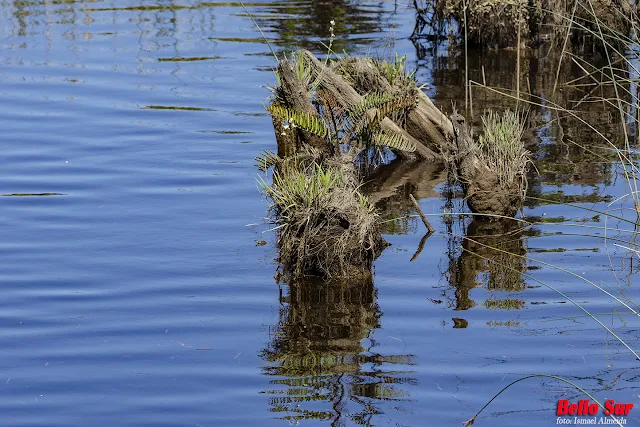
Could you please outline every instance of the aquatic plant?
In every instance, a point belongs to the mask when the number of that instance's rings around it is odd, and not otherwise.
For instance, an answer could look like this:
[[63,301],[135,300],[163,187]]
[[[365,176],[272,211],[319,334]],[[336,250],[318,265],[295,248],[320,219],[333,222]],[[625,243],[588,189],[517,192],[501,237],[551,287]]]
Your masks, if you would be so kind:
[[500,47],[515,46],[519,31],[529,35],[530,31],[527,23],[533,19],[536,13],[535,9],[529,7],[529,0],[435,0],[437,17],[441,20],[454,19],[461,23],[459,31],[465,31],[465,41],[469,41],[473,44],[491,47]]
[[[632,276],[638,273],[636,258],[640,259],[640,248],[638,244],[640,220],[639,161],[636,140],[640,132],[639,119],[636,115],[638,106],[632,87],[637,83],[625,73],[638,75],[638,62],[640,54],[632,45],[626,31],[620,31],[615,23],[603,19],[598,10],[599,1],[588,0],[580,3],[572,3],[574,10],[559,17],[566,24],[562,31],[565,43],[562,49],[552,93],[547,97],[532,93],[515,95],[511,88],[500,90],[475,82],[471,83],[478,88],[511,99],[516,102],[545,108],[559,118],[570,118],[597,139],[601,139],[607,152],[612,153],[617,157],[615,174],[623,178],[627,186],[626,194],[608,203],[605,208],[599,209],[561,199],[528,195],[527,199],[548,204],[562,205],[570,209],[578,209],[603,222],[602,226],[587,225],[578,221],[573,225],[580,231],[575,235],[592,237],[602,241],[602,250],[608,253],[614,283],[621,280],[619,267],[614,266],[613,247],[623,265],[627,258],[629,285],[633,284]],[[625,309],[624,313],[635,317],[639,316],[637,305],[624,292],[616,293],[608,285],[596,283],[583,275],[574,272],[553,261],[545,262],[528,255],[504,251],[505,256],[524,260],[531,265],[541,265],[577,279],[605,294],[614,303]],[[563,292],[559,286],[549,284],[528,273],[523,273],[514,269],[514,273],[520,274],[531,282],[535,282],[552,290],[570,302],[617,340],[636,360],[640,360],[638,353],[626,339],[631,325],[625,321],[622,331],[607,326],[582,305]],[[576,34],[588,34],[598,45],[593,48],[604,55],[604,66],[591,63],[589,57],[579,57],[573,54],[568,40]],[[589,120],[578,108],[580,104],[597,102],[602,105],[604,111],[613,112],[608,121],[619,126],[618,132],[608,132]],[[539,374],[523,377],[511,383],[492,398],[466,425],[472,425],[478,415],[504,391],[523,379],[545,377],[567,383],[594,400],[600,408],[605,408],[586,391],[570,381],[553,375]],[[582,77],[560,85],[558,76],[564,60],[578,66],[584,72]],[[573,105],[561,101],[562,97],[556,91],[579,86],[587,87],[586,94]],[[603,156],[593,148],[566,137],[565,141],[593,154],[603,161],[611,162],[610,158]],[[635,35],[639,29],[635,19],[620,18],[633,28]],[[489,262],[508,267],[505,259],[485,259]],[[584,13],[577,19],[576,8],[581,8]],[[612,418],[613,424],[622,425],[620,421]],[[554,222],[546,221],[547,226],[553,226]],[[501,250],[492,244],[490,249]],[[477,250],[475,255],[483,257]],[[593,228],[597,233],[590,233]],[[610,2],[613,7],[616,2]]]
[[335,148],[342,144],[359,151],[372,147],[384,147],[409,152],[414,152],[416,148],[413,143],[400,134],[378,128],[379,123],[388,115],[407,107],[408,101],[398,100],[390,95],[378,93],[373,93],[365,95],[360,103],[353,106],[346,110],[334,100],[331,94],[322,92],[317,95],[318,114],[314,114],[284,106],[279,103],[274,103],[265,108],[276,119],[281,119],[294,133],[296,128],[313,134],[326,140],[327,146]]
[[445,154],[453,181],[462,184],[465,199],[472,212],[482,215],[486,218],[494,217],[513,217],[522,206],[523,197],[526,192],[526,173],[529,163],[529,154],[525,149],[522,140],[524,125],[517,114],[508,111],[502,116],[490,112],[484,119],[484,132],[479,141],[474,138],[462,115],[454,113],[451,117],[456,137],[453,149]]
[[[593,400],[599,409],[606,410],[605,406],[601,403],[591,394],[575,383],[566,379],[555,375],[541,374],[533,374],[531,375],[524,376],[512,382],[506,386],[495,395],[470,419],[464,422],[465,427],[469,427],[473,426],[478,416],[496,399],[509,388],[522,381],[533,378],[547,378],[567,384]],[[604,413],[609,417],[608,424],[615,424],[621,427],[623,426],[620,420],[614,417],[613,413],[604,411]]]

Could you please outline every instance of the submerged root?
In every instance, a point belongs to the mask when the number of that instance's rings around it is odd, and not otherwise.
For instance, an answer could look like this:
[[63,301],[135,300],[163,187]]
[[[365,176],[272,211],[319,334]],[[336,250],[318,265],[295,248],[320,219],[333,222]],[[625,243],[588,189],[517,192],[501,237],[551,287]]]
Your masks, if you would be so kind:
[[308,275],[318,275],[324,277],[349,277],[370,275],[371,264],[386,245],[377,225],[378,217],[368,199],[358,191],[355,169],[350,158],[340,157],[321,162],[316,160],[306,161],[287,161],[274,171],[272,185],[263,184],[263,190],[272,201],[272,219],[278,229],[278,244],[280,251],[280,261],[285,271],[293,277]]

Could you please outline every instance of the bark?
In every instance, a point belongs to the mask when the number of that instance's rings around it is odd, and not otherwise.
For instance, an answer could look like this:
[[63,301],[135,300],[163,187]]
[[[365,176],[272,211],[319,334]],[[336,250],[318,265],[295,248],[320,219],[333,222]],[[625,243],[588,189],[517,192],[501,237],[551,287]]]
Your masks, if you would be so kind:
[[[453,137],[453,128],[450,120],[433,103],[421,90],[417,90],[417,106],[409,114],[406,125],[406,131],[429,150],[435,153],[439,153],[450,144]],[[371,61],[356,61],[351,62],[350,67],[353,71],[354,88],[362,95],[374,90],[392,94],[395,90],[388,81],[378,70]]]

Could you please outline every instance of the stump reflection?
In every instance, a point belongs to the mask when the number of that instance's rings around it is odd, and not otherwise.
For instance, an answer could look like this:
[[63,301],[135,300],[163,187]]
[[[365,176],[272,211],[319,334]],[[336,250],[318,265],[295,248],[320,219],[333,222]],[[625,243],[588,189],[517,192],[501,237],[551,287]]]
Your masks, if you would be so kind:
[[375,352],[374,332],[380,325],[379,320],[382,314],[378,306],[373,281],[369,279],[365,281],[346,281],[329,283],[316,281],[295,282],[288,285],[289,292],[280,296],[281,306],[278,323],[271,332],[271,341],[261,355],[267,363],[264,374],[273,378],[269,381],[273,388],[263,393],[271,395],[269,399],[270,409],[278,418],[294,421],[305,419],[317,419],[332,420],[332,425],[344,425],[348,423],[370,425],[375,415],[382,412],[376,406],[379,401],[397,400],[400,407],[408,391],[400,384],[415,384],[416,380],[404,368],[413,364],[411,355],[380,355]]
[[[477,305],[470,295],[471,290],[480,286],[485,286],[487,290],[495,291],[518,292],[527,288],[522,275],[526,269],[526,261],[522,256],[526,255],[525,234],[522,228],[522,224],[512,220],[489,221],[483,220],[472,220],[467,227],[466,233],[461,245],[461,251],[458,256],[451,259],[447,273],[450,285],[455,289],[455,310],[465,311]],[[493,296],[482,304],[488,309],[518,309],[524,307],[524,302],[516,298],[506,298],[498,299]],[[462,323],[458,321],[456,327],[464,327]]]

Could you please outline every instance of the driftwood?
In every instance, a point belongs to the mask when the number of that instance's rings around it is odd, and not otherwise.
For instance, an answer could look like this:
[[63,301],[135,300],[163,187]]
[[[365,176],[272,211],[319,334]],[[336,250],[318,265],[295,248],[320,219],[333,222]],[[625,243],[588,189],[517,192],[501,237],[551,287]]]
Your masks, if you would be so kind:
[[[409,113],[405,129],[387,117],[378,124],[383,131],[401,135],[415,146],[417,155],[423,159],[432,161],[445,160],[441,153],[450,151],[449,147],[454,136],[452,123],[447,116],[438,109],[425,94],[416,90],[417,106]],[[393,89],[384,76],[367,61],[354,61],[350,64],[356,68],[351,77],[355,81],[353,85],[335,70],[335,66],[327,67],[310,52],[302,49],[297,55],[302,55],[311,68],[311,80],[319,82],[318,88],[330,93],[343,108],[347,110],[362,103],[364,94],[373,92],[394,93]],[[300,80],[293,62],[284,60],[279,63],[278,70],[281,82],[280,89],[280,96],[285,99],[287,105],[295,110],[318,116],[318,112],[309,99],[308,91]],[[302,140],[315,148],[326,150],[327,144],[316,136],[303,132]],[[290,147],[292,141],[281,141],[291,139],[280,127],[275,127],[277,140]],[[377,112],[375,108],[366,112],[367,117],[374,117]],[[402,153],[396,153],[401,156],[409,157]]]

